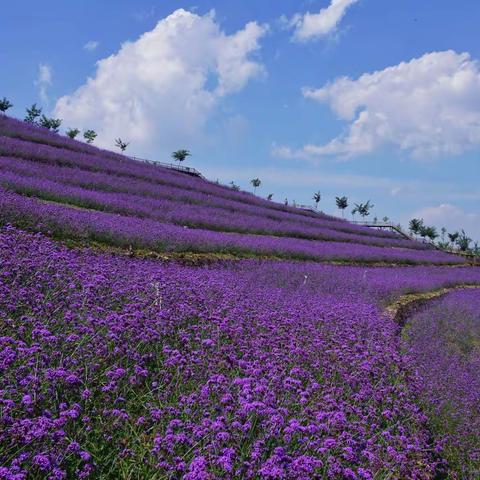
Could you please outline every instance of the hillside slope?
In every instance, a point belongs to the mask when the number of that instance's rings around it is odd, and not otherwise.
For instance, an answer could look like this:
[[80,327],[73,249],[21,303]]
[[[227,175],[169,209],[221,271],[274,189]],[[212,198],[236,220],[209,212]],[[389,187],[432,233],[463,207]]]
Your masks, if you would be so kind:
[[[472,409],[480,395],[478,382],[470,381],[478,370],[480,268],[462,264],[463,260],[393,234],[360,227],[333,217],[295,209],[172,170],[143,163],[72,140],[5,117],[0,117],[0,480],[55,479],[300,480],[478,478],[479,415]],[[404,331],[385,310],[408,297],[454,287],[459,294],[404,322],[423,322]],[[174,261],[183,252],[226,259],[222,262],[200,262],[196,266]],[[464,371],[469,375],[451,382],[447,375]],[[457,416],[469,409],[468,424]],[[449,326],[449,318],[454,316],[456,329]],[[448,399],[456,398],[460,406],[452,406]],[[432,342],[429,334],[442,334]]]
[[50,233],[60,238],[91,240],[123,247],[150,249],[156,251],[220,252],[243,256],[272,256],[289,259],[408,263],[460,264],[462,259],[434,250],[422,243],[404,239],[396,234],[359,226],[337,218],[267,201],[245,192],[240,192],[174,170],[135,161],[127,157],[93,147],[7,117],[0,117],[0,204],[3,210],[2,221]]

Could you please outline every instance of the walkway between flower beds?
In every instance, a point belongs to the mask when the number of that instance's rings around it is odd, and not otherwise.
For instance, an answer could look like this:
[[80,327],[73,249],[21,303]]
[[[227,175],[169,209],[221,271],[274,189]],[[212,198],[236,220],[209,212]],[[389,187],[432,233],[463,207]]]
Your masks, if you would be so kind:
[[335,260],[302,260],[271,255],[263,255],[254,253],[241,255],[228,253],[219,253],[215,252],[205,253],[200,253],[187,251],[183,252],[166,252],[143,249],[119,247],[97,241],[84,241],[68,238],[58,238],[55,240],[70,248],[89,249],[102,253],[106,253],[133,258],[156,260],[163,262],[176,262],[183,265],[194,266],[199,266],[215,264],[239,262],[248,260],[286,262],[287,263],[312,263],[324,265],[351,267],[386,268],[384,267],[401,268],[423,267],[462,268],[467,268],[472,267],[468,264],[415,264],[375,261]]
[[431,443],[430,448],[438,454],[434,475],[428,478],[479,478],[480,466],[480,417],[478,413],[478,400],[480,392],[480,382],[478,376],[478,346],[480,338],[479,322],[480,318],[480,297],[478,289],[480,285],[465,284],[418,294],[406,294],[386,309],[397,324],[398,333],[402,336],[399,340],[400,351],[408,355],[415,367],[419,387],[418,392],[418,403],[427,420],[426,426],[430,434]]
[[390,304],[386,309],[386,313],[398,324],[400,328],[404,327],[408,318],[415,313],[416,309],[432,300],[437,299],[455,290],[480,288],[480,285],[463,284],[452,287],[444,288],[437,290],[420,293],[412,293],[406,294],[397,299],[394,303]]

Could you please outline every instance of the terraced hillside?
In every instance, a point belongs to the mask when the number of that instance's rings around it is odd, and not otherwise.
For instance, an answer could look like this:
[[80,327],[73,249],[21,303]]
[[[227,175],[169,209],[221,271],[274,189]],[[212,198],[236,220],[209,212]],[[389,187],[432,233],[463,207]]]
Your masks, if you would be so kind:
[[65,138],[3,116],[0,120],[0,201],[4,221],[43,231],[47,230],[58,237],[92,240],[111,245],[163,251],[220,252],[246,256],[263,255],[297,259],[326,260],[347,260],[446,264],[462,263],[461,259],[438,252],[421,243],[404,239],[395,234],[353,225],[333,217],[312,213],[266,201],[244,192],[239,192],[175,171],[142,163]]
[[[380,479],[479,478],[479,414],[470,408],[480,394],[478,382],[471,381],[478,363],[480,268],[463,264],[463,259],[389,233],[356,226],[339,219],[277,204],[175,171],[139,162],[0,116],[0,479],[303,479]],[[405,305],[405,298],[411,299],[404,318],[386,314],[387,306]],[[456,294],[432,304],[424,299],[443,289],[455,289]],[[192,254],[211,261],[189,266],[176,259]],[[448,374],[465,371],[465,378],[450,383]],[[449,387],[463,403],[449,403]],[[468,423],[457,419],[469,410]],[[437,347],[443,352],[431,357]]]

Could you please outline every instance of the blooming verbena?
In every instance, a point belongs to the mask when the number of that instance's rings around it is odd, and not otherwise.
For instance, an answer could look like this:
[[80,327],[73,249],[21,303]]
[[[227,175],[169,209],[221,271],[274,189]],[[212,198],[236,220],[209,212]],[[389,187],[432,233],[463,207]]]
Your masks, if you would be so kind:
[[411,318],[406,330],[405,343],[419,371],[422,380],[421,396],[424,409],[430,419],[430,424],[437,440],[440,452],[447,462],[446,468],[457,472],[458,478],[480,478],[480,308],[480,289],[463,289],[449,293],[420,311]]
[[[457,318],[450,328],[436,326],[437,311],[424,313],[407,344],[400,343],[398,324],[381,312],[402,293],[420,292],[451,286],[480,284],[480,268],[464,266],[465,260],[392,233],[356,226],[327,215],[303,211],[170,170],[129,159],[0,115],[0,480],[112,478],[209,480],[214,479],[426,479],[445,472],[470,475],[478,461],[478,376],[478,337],[474,335],[480,305],[469,296],[451,297],[441,308]],[[229,253],[238,259],[196,267],[135,258],[136,248],[153,257],[159,252]],[[126,248],[129,256],[70,249],[46,237],[71,243]],[[320,264],[304,260],[354,262],[359,266]],[[469,312],[455,313],[463,303],[471,305]],[[459,404],[458,410],[448,410],[452,398]],[[457,429],[446,430],[452,417]]]
[[461,257],[430,249],[388,248],[360,243],[312,240],[298,238],[221,232],[196,228],[189,229],[170,223],[164,223],[148,218],[121,215],[102,211],[79,209],[55,203],[46,203],[8,191],[0,186],[0,224],[11,223],[23,228],[42,232],[60,238],[87,241],[122,247],[133,247],[158,252],[169,252],[228,253],[242,256],[265,255],[290,259],[327,261],[332,260],[351,262],[382,262],[408,264],[461,264],[466,261]]
[[337,241],[384,247],[395,247],[418,250],[432,249],[428,244],[382,235],[377,231],[365,232],[364,228],[322,218],[303,218],[282,212],[273,212],[269,209],[169,185],[153,185],[147,181],[127,179],[104,173],[85,171],[78,168],[47,166],[32,161],[3,157],[0,164],[0,184],[16,192],[87,208],[143,218],[148,218],[166,223],[220,231],[250,233],[317,240]]
[[244,256],[271,256],[292,259],[402,263],[411,264],[464,264],[463,258],[434,250],[431,245],[406,239],[395,233],[354,225],[334,217],[290,207],[175,171],[140,162],[78,142],[2,115],[0,122],[0,224],[8,223],[62,238],[161,252],[218,252]]
[[9,226],[0,229],[0,478],[183,478],[187,479],[242,478],[302,479],[319,478],[430,478],[438,460],[424,417],[416,400],[421,388],[408,357],[398,352],[397,326],[376,307],[403,290],[439,287],[453,282],[480,282],[480,269],[437,267],[372,268],[365,277],[365,268],[277,262],[246,261],[200,268],[66,249],[37,234],[28,234]]

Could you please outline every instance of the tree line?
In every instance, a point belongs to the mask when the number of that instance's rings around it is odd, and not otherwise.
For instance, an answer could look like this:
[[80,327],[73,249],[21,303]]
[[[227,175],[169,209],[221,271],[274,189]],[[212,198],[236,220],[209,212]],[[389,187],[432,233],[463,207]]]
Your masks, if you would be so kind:
[[[23,120],[27,123],[44,128],[54,133],[59,133],[62,123],[62,119],[48,117],[42,113],[42,108],[38,107],[35,102],[31,107],[26,108],[26,113]],[[172,152],[172,157],[175,161],[182,162],[191,154],[188,150],[183,149]],[[93,129],[85,129],[82,135],[87,144],[92,144],[98,135]],[[0,113],[3,114],[8,110],[14,106],[5,96],[0,101]],[[114,145],[122,151],[120,152],[125,152],[130,143],[125,141],[120,138],[114,140]],[[77,128],[69,128],[64,132],[69,138],[74,139],[82,132]]]
[[[62,119],[48,117],[42,113],[42,108],[38,107],[35,102],[31,107],[27,107],[25,116],[23,120],[27,123],[44,128],[54,133],[59,133],[62,123]],[[183,149],[172,152],[172,157],[175,161],[182,162],[191,154],[188,150]],[[93,129],[85,129],[82,135],[87,144],[92,144],[98,135]],[[5,96],[0,101],[0,113],[3,114],[8,110],[14,106]],[[120,152],[125,152],[130,143],[125,141],[120,138],[114,140],[114,145],[122,151]],[[77,128],[69,128],[64,132],[69,138],[74,139],[82,132]]]
[[480,247],[479,242],[473,242],[472,238],[470,238],[464,230],[456,231],[449,233],[445,227],[441,227],[440,234],[435,227],[426,225],[423,219],[414,218],[409,221],[409,230],[412,235],[417,238],[428,239],[431,243],[444,250],[458,250],[462,252],[469,253],[480,256]]
[[[38,107],[35,102],[31,107],[26,108],[26,113],[23,120],[28,123],[44,128],[55,133],[59,133],[62,123],[62,119],[50,117],[48,117],[42,112],[42,108]],[[82,132],[77,128],[69,128],[64,132],[69,138],[74,139],[81,133],[85,141],[90,144],[93,143],[98,135],[93,129],[86,129]],[[5,112],[14,106],[5,96],[3,99],[0,99],[0,113],[5,114]],[[115,140],[115,144],[123,153],[129,144],[129,143],[125,142],[119,138]]]
[[[434,226],[425,225],[424,220],[415,218],[409,221],[409,231],[412,236],[423,241],[429,241],[438,248],[448,251],[452,251],[457,250],[463,252],[472,254],[476,256],[480,256],[480,247],[479,242],[475,242],[468,236],[464,230],[448,233],[446,228],[442,227],[439,234]],[[364,221],[369,216],[374,206],[369,199],[366,203],[354,203],[351,212],[353,220],[358,213]],[[344,219],[344,212],[349,206],[349,199],[345,196],[335,196],[336,207],[341,211],[342,217]],[[318,211],[318,206],[322,198],[322,192],[318,191],[313,194],[312,200],[315,202],[315,210]],[[253,193],[255,194],[257,188],[261,186],[261,179],[255,178],[249,181],[254,188]],[[229,183],[233,190],[240,191],[240,186],[233,181]],[[384,224],[392,225],[389,218],[386,216],[381,219]],[[374,216],[372,224],[381,226],[378,218]],[[271,201],[273,197],[273,193],[269,193],[266,198]],[[402,231],[404,231],[402,226],[399,224],[394,226]],[[287,206],[290,205],[286,197],[283,203]],[[293,207],[297,206],[294,200]]]

